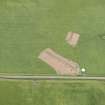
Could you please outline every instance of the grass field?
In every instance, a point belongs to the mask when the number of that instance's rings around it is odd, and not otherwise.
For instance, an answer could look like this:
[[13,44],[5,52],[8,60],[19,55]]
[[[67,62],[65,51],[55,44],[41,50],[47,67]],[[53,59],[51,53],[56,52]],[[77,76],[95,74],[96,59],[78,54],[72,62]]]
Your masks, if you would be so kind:
[[[105,1],[103,0],[99,1],[99,0],[64,0],[7,0],[0,0],[0,72],[13,73],[20,73],[49,74],[55,74],[55,72],[47,65],[41,61],[37,58],[40,52],[41,51],[46,48],[49,47],[53,49],[60,54],[61,54],[65,57],[70,58],[76,61],[80,64],[81,67],[85,67],[87,70],[87,74],[96,75],[104,75],[105,73],[105,53],[104,55],[105,49],[105,40],[104,40],[99,36],[105,34],[105,16],[104,12],[105,8]],[[80,33],[81,37],[80,36],[80,41],[79,43],[75,49],[71,48],[65,41],[65,38],[68,31],[72,31]]]
[[[105,40],[101,37],[105,35],[105,2],[104,0],[98,1],[100,0],[0,0],[0,73],[15,73],[38,74],[55,74],[54,70],[44,63],[38,59],[38,54],[44,49],[49,47],[63,56],[71,59],[79,63],[81,67],[85,67],[87,71],[87,75],[101,75],[105,76]],[[0,105],[79,105],[105,105],[105,82],[103,81],[51,81],[53,82],[47,81],[4,81],[0,80]],[[71,47],[66,43],[65,38],[68,31],[73,31],[81,34],[79,44],[74,48]]]
[[104,99],[105,95],[105,83],[103,82],[99,82],[93,81],[95,82],[87,81],[67,81],[51,81],[53,82],[47,81],[43,81],[39,82],[39,81],[34,82],[36,81],[31,82],[27,81],[0,81],[0,104],[3,105],[78,105],[78,103],[81,105],[104,105],[105,101]]

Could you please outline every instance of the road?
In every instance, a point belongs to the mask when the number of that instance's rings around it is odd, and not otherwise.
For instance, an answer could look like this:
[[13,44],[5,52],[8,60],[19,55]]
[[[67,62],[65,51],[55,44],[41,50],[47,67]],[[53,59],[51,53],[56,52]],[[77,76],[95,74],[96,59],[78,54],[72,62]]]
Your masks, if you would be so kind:
[[0,79],[4,79],[15,80],[105,80],[105,77],[94,77],[80,76],[75,77],[73,76],[50,76],[52,75],[48,76],[49,75],[45,76],[45,75],[34,76],[20,75],[0,75]]

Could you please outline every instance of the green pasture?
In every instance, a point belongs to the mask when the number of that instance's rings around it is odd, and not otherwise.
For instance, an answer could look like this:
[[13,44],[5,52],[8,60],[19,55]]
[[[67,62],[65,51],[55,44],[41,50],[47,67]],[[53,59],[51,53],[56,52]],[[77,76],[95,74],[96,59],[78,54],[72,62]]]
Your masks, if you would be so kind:
[[92,81],[94,82],[88,81],[51,81],[31,81],[33,82],[25,81],[6,81],[2,80],[4,81],[0,81],[0,105],[79,105],[77,104],[84,105],[104,105],[105,103],[105,84],[104,82]]
[[[55,74],[55,73],[52,68],[51,68],[46,64],[41,61],[37,58],[40,52],[44,49],[49,47],[56,51],[56,52],[69,59],[71,59],[79,63],[81,67],[82,69],[82,67],[86,68],[87,72],[87,75],[105,75],[105,40],[101,38],[105,35],[105,2],[104,0],[98,1],[100,0],[0,0],[0,72],[3,73],[18,73],[41,74]],[[65,38],[67,34],[70,31],[76,32],[81,35],[80,38],[79,44],[74,48],[73,48],[66,43]]]

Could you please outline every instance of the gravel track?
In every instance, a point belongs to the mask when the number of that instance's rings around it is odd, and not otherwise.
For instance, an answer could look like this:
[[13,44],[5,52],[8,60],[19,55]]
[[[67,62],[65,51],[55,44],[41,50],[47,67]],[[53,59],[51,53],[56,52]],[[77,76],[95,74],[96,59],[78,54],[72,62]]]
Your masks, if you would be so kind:
[[4,79],[15,80],[105,80],[105,77],[91,77],[87,76],[89,77],[85,76],[76,76],[78,77],[70,76],[52,76],[50,75],[51,76],[46,75],[48,76],[42,75],[37,76],[39,75],[35,76],[37,75],[33,76],[22,75],[24,76],[20,75],[0,75],[0,79]]

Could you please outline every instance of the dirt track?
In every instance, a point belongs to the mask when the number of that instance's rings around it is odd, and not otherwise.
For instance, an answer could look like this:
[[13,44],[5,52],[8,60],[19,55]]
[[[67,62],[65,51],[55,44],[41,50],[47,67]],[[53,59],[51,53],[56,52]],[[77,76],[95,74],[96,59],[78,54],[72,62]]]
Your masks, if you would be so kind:
[[105,77],[85,77],[79,76],[75,77],[67,76],[44,76],[46,75],[42,76],[44,75],[40,76],[42,75],[38,76],[29,76],[25,75],[27,76],[23,75],[24,76],[20,75],[21,76],[17,75],[0,75],[0,79],[3,80],[7,80],[5,79],[12,80],[105,80]]

